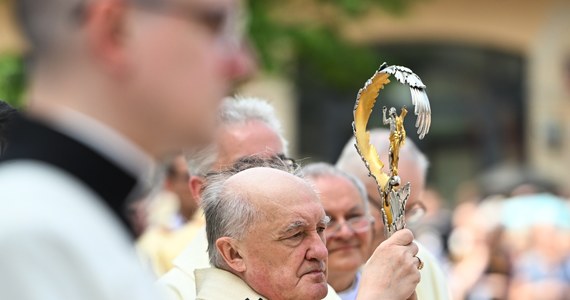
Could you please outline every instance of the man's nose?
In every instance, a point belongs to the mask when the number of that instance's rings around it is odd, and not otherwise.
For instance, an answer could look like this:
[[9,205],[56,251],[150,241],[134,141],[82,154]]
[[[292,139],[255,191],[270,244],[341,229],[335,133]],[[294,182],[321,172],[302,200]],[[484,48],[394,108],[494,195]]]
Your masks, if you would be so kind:
[[313,234],[311,238],[310,243],[311,243],[309,248],[306,254],[306,258],[307,260],[311,260],[315,259],[321,261],[325,260],[328,256],[328,251],[326,247],[325,241],[317,234]]
[[245,80],[253,76],[256,72],[258,68],[254,48],[247,42],[241,42],[229,55],[227,67],[227,76],[233,81],[238,81]]
[[337,232],[335,236],[339,238],[345,239],[349,239],[350,238],[354,235],[354,231],[349,225],[347,222],[344,222],[340,224],[340,227]]

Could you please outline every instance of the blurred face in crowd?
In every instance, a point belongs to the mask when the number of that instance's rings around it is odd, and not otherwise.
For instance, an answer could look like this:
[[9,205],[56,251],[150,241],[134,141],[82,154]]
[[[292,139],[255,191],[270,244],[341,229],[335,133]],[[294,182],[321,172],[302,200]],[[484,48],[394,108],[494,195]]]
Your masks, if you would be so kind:
[[260,212],[260,216],[249,230],[244,239],[238,242],[239,255],[243,258],[239,263],[232,265],[245,282],[259,293],[270,299],[323,299],[327,293],[326,273],[327,255],[324,233],[327,220],[322,206],[314,190],[304,180],[282,171],[266,168],[255,168],[243,172],[235,176],[248,177],[243,180],[235,181],[234,184],[239,184],[240,189],[247,191],[248,200],[252,201]]
[[231,165],[240,158],[254,155],[258,155],[264,157],[268,157],[283,153],[284,151],[282,143],[278,135],[263,122],[257,120],[253,120],[243,124],[225,126],[219,131],[218,158],[216,165],[217,168],[222,168]]
[[166,184],[166,188],[174,193],[178,196],[180,207],[180,214],[187,220],[191,219],[198,207],[198,204],[191,192],[188,183],[189,175],[185,159],[181,154],[172,161],[172,164],[169,170],[169,175],[165,183]]
[[320,195],[321,200],[326,213],[331,219],[331,221],[325,232],[327,240],[327,247],[329,254],[329,262],[328,266],[329,276],[329,282],[335,290],[342,291],[350,286],[339,286],[343,281],[337,281],[337,278],[347,278],[344,282],[349,284],[353,282],[356,273],[360,267],[367,259],[372,236],[371,231],[371,216],[367,214],[364,205],[363,200],[355,186],[348,179],[337,176],[324,176],[316,179],[312,179]]
[[135,9],[127,18],[132,21],[128,33],[128,58],[126,63],[130,63],[131,97],[136,100],[132,108],[147,119],[150,131],[168,129],[176,134],[170,142],[175,144],[184,141],[193,146],[210,140],[214,133],[218,108],[222,98],[228,94],[233,81],[246,75],[248,65],[251,61],[241,44],[241,37],[238,31],[241,22],[237,0],[162,0],[163,6]]
[[[284,147],[278,134],[261,121],[255,120],[240,124],[235,124],[222,126],[217,133],[217,159],[213,166],[214,170],[219,170],[231,165],[239,159],[245,157],[256,155],[263,157],[269,157],[284,153]],[[203,181],[200,176],[191,176],[190,185],[195,198],[199,200]]]

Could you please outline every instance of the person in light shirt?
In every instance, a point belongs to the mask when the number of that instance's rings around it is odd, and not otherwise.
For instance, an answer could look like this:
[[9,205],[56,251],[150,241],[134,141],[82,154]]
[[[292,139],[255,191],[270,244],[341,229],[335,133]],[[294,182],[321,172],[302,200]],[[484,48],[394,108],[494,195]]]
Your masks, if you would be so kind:
[[10,145],[0,159],[0,299],[59,299],[109,300],[124,299],[152,300],[159,297],[150,277],[140,265],[133,244],[135,229],[129,222],[128,208],[133,201],[143,198],[151,187],[148,180],[156,173],[158,165],[182,149],[208,144],[217,127],[217,112],[223,98],[228,94],[236,80],[248,75],[252,59],[240,43],[240,9],[238,0],[18,0],[13,2],[17,19],[27,43],[28,81],[26,111],[12,119],[7,135]]

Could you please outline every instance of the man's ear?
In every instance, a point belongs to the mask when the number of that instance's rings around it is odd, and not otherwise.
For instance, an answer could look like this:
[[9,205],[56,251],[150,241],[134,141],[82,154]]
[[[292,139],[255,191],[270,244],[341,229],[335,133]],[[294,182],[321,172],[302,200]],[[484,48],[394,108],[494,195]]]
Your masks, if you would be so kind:
[[220,254],[226,263],[230,268],[236,272],[241,273],[246,270],[245,261],[241,255],[239,246],[237,241],[229,237],[223,237],[216,240],[216,246],[217,250]]
[[199,176],[195,176],[191,175],[188,184],[189,184],[189,188],[192,194],[193,198],[197,203],[199,205],[201,201],[201,191],[204,184],[204,180],[203,178]]
[[128,56],[125,52],[125,39],[127,36],[127,14],[128,8],[126,2],[122,0],[100,0],[88,5],[85,15],[85,29],[88,47],[96,62],[109,71],[120,76],[127,69],[123,68],[127,65]]

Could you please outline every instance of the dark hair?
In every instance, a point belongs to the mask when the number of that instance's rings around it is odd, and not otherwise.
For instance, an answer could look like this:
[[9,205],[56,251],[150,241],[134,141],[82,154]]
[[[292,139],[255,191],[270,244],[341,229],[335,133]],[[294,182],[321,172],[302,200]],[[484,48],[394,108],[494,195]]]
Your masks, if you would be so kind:
[[13,117],[16,113],[17,111],[8,104],[5,102],[0,100],[0,157],[6,149],[7,143],[5,130],[9,122]]

